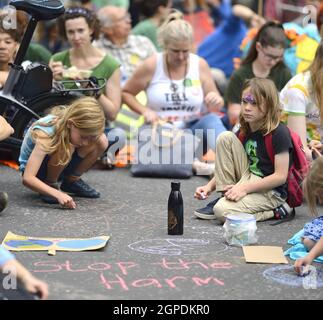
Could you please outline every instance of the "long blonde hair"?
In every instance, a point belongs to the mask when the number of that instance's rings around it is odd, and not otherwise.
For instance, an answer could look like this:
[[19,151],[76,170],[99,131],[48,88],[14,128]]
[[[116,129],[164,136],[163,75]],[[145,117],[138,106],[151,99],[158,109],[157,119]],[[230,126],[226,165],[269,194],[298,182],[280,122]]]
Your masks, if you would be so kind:
[[[54,116],[53,120],[46,124],[46,126],[55,126],[55,131],[53,135],[49,137],[49,142],[40,144],[46,153],[51,154],[56,152],[60,152],[60,158],[57,165],[66,165],[71,159],[72,155],[70,145],[70,130],[68,124],[68,120],[72,121],[73,125],[84,135],[90,135],[99,137],[103,132],[105,127],[105,118],[103,110],[97,100],[91,97],[83,97],[76,100],[69,106],[58,106],[52,109],[51,112]],[[37,133],[33,133],[33,137],[34,141],[40,138]],[[37,122],[38,124],[45,125],[39,122]]]
[[193,44],[193,29],[191,25],[183,19],[183,15],[180,11],[173,9],[169,15],[166,18],[162,25],[158,28],[157,35],[158,44],[159,44],[161,48],[165,49],[171,43],[175,43],[184,41],[188,41]]
[[[265,115],[262,121],[259,130],[265,135],[269,133],[278,127],[280,121],[281,107],[277,90],[275,85],[273,81],[269,79],[257,78],[253,78],[245,82],[243,86],[242,92],[249,88],[251,93],[254,95],[258,107],[263,104],[264,108]],[[242,114],[240,114],[240,120],[241,128],[242,132],[246,135],[251,132],[249,124],[243,119]]]
[[310,170],[303,183],[303,188],[305,197],[307,201],[310,212],[312,215],[317,216],[318,214],[316,205],[317,201],[317,194],[318,192],[323,193],[323,157],[318,157],[317,159],[312,162],[312,165]]
[[313,94],[316,101],[317,107],[319,108],[321,125],[323,126],[323,89],[322,91],[323,83],[323,41],[322,39],[316,51],[316,53],[313,61],[310,67],[309,68],[310,71],[313,88]]

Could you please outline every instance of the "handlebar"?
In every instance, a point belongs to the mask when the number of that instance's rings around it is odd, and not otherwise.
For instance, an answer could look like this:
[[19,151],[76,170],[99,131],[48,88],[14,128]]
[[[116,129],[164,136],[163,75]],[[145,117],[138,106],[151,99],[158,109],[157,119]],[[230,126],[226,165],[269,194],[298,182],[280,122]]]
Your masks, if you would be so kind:
[[60,0],[43,1],[37,0],[31,0],[27,1],[19,0],[11,0],[9,4],[13,6],[18,10],[24,11],[30,15],[30,19],[21,42],[13,64],[11,64],[8,77],[3,87],[3,93],[6,95],[12,95],[12,92],[16,84],[22,69],[21,64],[22,63],[31,40],[37,25],[38,21],[43,20],[48,20],[56,18],[65,12],[65,8]]
[[[86,94],[87,93],[91,95],[93,95],[97,93],[105,87],[106,83],[106,79],[102,78],[90,77],[89,79],[75,80],[66,80],[54,81],[53,84],[53,89],[61,93],[65,93],[78,92]],[[64,85],[70,86],[75,84],[76,88],[69,88]]]

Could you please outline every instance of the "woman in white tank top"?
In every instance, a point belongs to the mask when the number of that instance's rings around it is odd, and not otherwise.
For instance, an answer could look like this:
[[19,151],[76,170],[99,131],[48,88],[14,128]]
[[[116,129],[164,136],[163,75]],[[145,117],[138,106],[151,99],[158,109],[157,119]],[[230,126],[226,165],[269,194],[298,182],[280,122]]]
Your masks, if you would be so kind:
[[[215,152],[215,144],[217,136],[226,129],[216,112],[220,111],[224,103],[213,81],[210,69],[205,60],[190,52],[193,44],[193,30],[189,23],[182,19],[182,14],[176,11],[171,13],[158,31],[158,38],[163,51],[145,60],[136,70],[133,75],[125,84],[122,94],[123,101],[134,111],[144,116],[147,123],[151,123],[159,119],[171,121],[178,127],[191,129],[194,134],[198,128],[203,132],[203,143],[199,152],[206,153],[210,147]],[[143,90],[147,93],[147,105],[145,106],[136,99],[136,95]]]

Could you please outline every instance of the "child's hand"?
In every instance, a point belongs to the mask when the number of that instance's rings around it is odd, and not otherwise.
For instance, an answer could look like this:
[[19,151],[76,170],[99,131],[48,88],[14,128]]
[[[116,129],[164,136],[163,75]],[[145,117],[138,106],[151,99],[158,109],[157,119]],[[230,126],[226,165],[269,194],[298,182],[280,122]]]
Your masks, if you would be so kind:
[[297,259],[294,265],[294,269],[299,275],[303,275],[304,269],[312,263],[312,260],[308,255],[303,258],[299,259]]
[[310,161],[322,156],[323,149],[323,145],[320,141],[316,140],[311,140],[309,144]]
[[36,278],[30,274],[28,274],[28,276],[22,279],[22,281],[24,284],[26,290],[32,293],[37,294],[38,294],[41,300],[43,300],[47,299],[48,295],[48,287],[46,283]]
[[314,148],[319,151],[323,151],[323,145],[320,141],[316,140],[311,140],[309,144],[310,149],[311,148]]
[[236,202],[238,201],[247,195],[247,193],[243,184],[238,184],[240,185],[235,184],[237,185],[229,185],[225,187],[224,191],[226,191],[224,195],[227,200],[235,201]]
[[211,192],[211,191],[207,186],[207,185],[199,187],[198,187],[195,192],[194,197],[200,200],[202,200],[207,199],[209,195]]
[[322,156],[321,152],[317,149],[313,147],[312,146],[311,152],[312,150],[312,158],[315,159],[319,157],[323,157]]
[[76,207],[76,205],[72,197],[69,196],[69,195],[62,192],[60,192],[60,194],[58,198],[57,199],[61,206],[65,207],[63,208],[75,209]]

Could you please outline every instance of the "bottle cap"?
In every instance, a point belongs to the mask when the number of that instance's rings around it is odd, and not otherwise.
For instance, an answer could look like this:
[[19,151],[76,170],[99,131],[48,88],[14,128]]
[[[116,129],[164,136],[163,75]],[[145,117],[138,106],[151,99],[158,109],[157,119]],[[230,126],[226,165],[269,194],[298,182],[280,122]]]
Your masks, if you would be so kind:
[[175,191],[179,191],[180,189],[180,182],[171,182],[171,189]]

